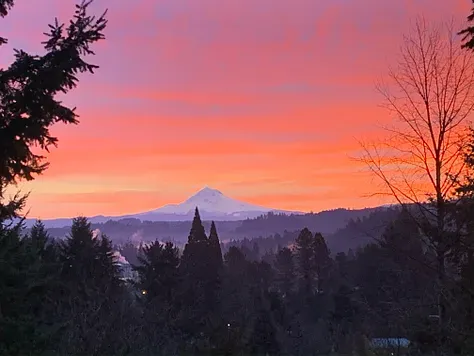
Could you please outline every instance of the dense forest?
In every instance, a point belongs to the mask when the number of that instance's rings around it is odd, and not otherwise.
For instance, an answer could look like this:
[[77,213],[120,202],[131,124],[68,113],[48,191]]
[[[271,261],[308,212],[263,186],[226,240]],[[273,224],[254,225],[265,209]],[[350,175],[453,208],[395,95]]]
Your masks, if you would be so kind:
[[[450,316],[452,331],[441,335],[436,319],[437,305],[432,264],[435,257],[424,246],[420,230],[412,220],[410,212],[402,211],[385,229],[380,239],[357,250],[331,255],[323,235],[306,229],[301,230],[289,247],[282,247],[273,253],[259,254],[258,250],[230,245],[223,255],[215,223],[207,236],[197,210],[183,251],[170,243],[155,242],[137,251],[135,257],[127,256],[133,263],[136,278],[124,278],[110,241],[106,236],[96,236],[85,218],[75,218],[68,239],[57,241],[50,238],[41,222],[37,223],[28,235],[18,237],[18,230],[5,231],[2,240],[2,261],[9,268],[1,270],[2,339],[1,354],[31,354],[32,350],[42,350],[42,354],[75,355],[133,354],[144,355],[202,354],[211,355],[274,355],[349,354],[354,350],[367,355],[376,339],[408,339],[412,352],[432,352],[442,345],[456,355],[467,349],[472,342],[472,297],[473,269],[470,261],[459,255],[455,265],[461,273],[453,274]],[[391,352],[401,347],[395,344],[388,347]]]
[[[306,227],[314,231],[321,231],[326,237],[332,252],[346,251],[350,248],[356,248],[380,236],[383,228],[397,213],[397,208],[381,208],[354,210],[341,209],[313,214],[308,214],[297,216],[270,213],[258,218],[239,221],[219,221],[219,227],[221,242],[228,244],[235,240],[253,240],[259,244],[262,251],[273,250],[279,245],[285,246],[292,242],[301,229]],[[91,223],[91,228],[107,235],[115,245],[122,245],[131,243],[137,246],[141,243],[148,243],[158,239],[164,242],[170,241],[179,246],[183,246],[187,241],[189,229],[189,223],[185,221],[161,222],[140,221],[139,219],[121,219],[116,221],[110,220],[104,223]],[[66,226],[61,228],[47,228],[51,237],[62,239],[68,235],[70,227]],[[204,228],[209,229],[212,221],[203,221]]]
[[[110,238],[94,229],[85,217],[75,218],[65,239],[53,239],[40,221],[27,231],[21,219],[28,197],[19,193],[9,199],[5,193],[19,182],[34,179],[49,167],[38,148],[46,152],[59,141],[49,130],[57,123],[78,124],[78,113],[55,98],[77,87],[79,74],[93,73],[98,67],[85,61],[97,41],[103,40],[107,21],[105,15],[97,17],[88,14],[90,2],[80,3],[69,25],[51,24],[42,57],[17,50],[12,65],[0,71],[0,355],[403,355],[470,355],[474,354],[474,134],[468,119],[474,108],[474,72],[470,55],[474,46],[474,27],[446,37],[430,31],[425,22],[417,22],[412,36],[406,37],[399,66],[390,73],[403,94],[395,97],[381,91],[401,122],[392,132],[399,140],[396,145],[388,141],[389,153],[399,152],[385,163],[380,151],[366,146],[363,160],[399,203],[398,207],[351,220],[346,227],[332,228],[333,235],[344,241],[346,251],[332,251],[325,232],[310,226],[299,229],[298,217],[267,216],[242,223],[242,233],[256,232],[260,223],[276,226],[271,236],[222,243],[215,222],[205,227],[196,208],[194,219],[187,227],[189,236],[181,249],[172,242],[156,242],[139,247],[124,245],[121,251],[131,263],[132,274],[119,259]],[[6,16],[14,4],[14,0],[0,0],[0,17]],[[463,34],[463,45],[454,40]],[[0,38],[0,46],[8,40]]]

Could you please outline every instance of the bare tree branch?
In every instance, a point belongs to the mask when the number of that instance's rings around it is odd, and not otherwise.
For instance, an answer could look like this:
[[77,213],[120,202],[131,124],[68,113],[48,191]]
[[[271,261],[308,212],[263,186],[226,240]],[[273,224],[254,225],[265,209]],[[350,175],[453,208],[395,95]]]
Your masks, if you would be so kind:
[[439,294],[440,322],[441,324],[447,299],[446,293],[447,277],[447,257],[453,247],[453,232],[450,227],[448,207],[455,195],[456,182],[460,180],[465,168],[465,155],[471,115],[474,109],[474,65],[472,52],[463,50],[452,23],[435,26],[426,23],[423,18],[419,18],[414,24],[410,33],[404,36],[399,58],[395,66],[388,71],[388,79],[377,85],[377,89],[384,99],[383,105],[395,119],[390,127],[384,127],[386,136],[380,142],[369,144],[362,144],[363,153],[360,159],[383,184],[385,188],[385,192],[395,198],[400,205],[408,207],[413,214],[413,218],[422,230],[434,252],[437,261],[438,283],[441,287]]

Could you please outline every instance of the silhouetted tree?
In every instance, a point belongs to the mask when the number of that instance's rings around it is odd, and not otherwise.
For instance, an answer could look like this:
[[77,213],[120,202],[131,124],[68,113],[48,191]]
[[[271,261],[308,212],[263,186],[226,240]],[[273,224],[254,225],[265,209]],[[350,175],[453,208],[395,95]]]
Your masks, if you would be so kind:
[[[14,1],[15,0],[0,0],[0,17],[5,17],[8,13],[9,10],[13,7]],[[7,43],[7,39],[0,37],[0,45]]]
[[95,236],[86,218],[80,217],[73,220],[70,236],[64,242],[61,247],[62,275],[62,281],[63,287],[61,311],[67,326],[61,347],[71,353],[82,353],[86,354],[109,353],[113,351],[107,342],[110,338],[109,333],[115,332],[115,320],[120,318],[116,308],[123,295],[123,289],[120,277],[120,273],[110,241],[104,236]]
[[[208,242],[209,242],[208,271],[206,290],[207,296],[206,296],[208,307],[210,312],[215,313],[215,310],[219,309],[221,287],[222,283],[223,265],[221,246],[216,227],[214,222],[212,222]],[[213,318],[217,320],[217,317]],[[214,323],[218,324],[220,323],[216,322]]]
[[456,298],[452,300],[453,310],[453,319],[457,321],[456,330],[461,339],[460,343],[467,353],[474,351],[474,340],[472,336],[474,329],[474,249],[474,138],[474,132],[471,128],[471,130],[465,153],[466,172],[464,176],[457,181],[456,193],[456,203],[454,206],[455,223],[458,227],[460,237],[456,242],[451,258],[459,269],[459,285],[454,286],[453,294]]
[[[8,68],[0,70],[0,247],[0,299],[0,339],[8,342],[0,346],[0,354],[22,354],[41,353],[50,349],[57,339],[58,326],[62,326],[58,320],[54,321],[53,292],[58,290],[55,279],[61,270],[55,264],[54,248],[52,243],[45,249],[47,238],[42,225],[35,226],[31,237],[21,240],[20,225],[7,229],[7,221],[18,216],[26,201],[26,197],[17,193],[11,201],[5,201],[5,188],[23,179],[30,180],[48,168],[39,150],[31,151],[32,146],[47,150],[58,141],[48,130],[57,122],[77,123],[77,113],[54,98],[57,93],[66,93],[77,85],[77,73],[87,71],[91,72],[98,67],[83,61],[86,56],[93,53],[89,46],[104,38],[103,34],[106,24],[105,16],[95,18],[86,13],[90,2],[84,2],[77,7],[74,18],[66,28],[57,21],[50,28],[49,38],[43,43],[47,54],[41,56],[31,55],[21,50],[15,50],[15,60]],[[0,0],[0,16],[5,17],[14,4],[14,0]],[[6,38],[0,38],[0,45],[6,43]]]
[[[170,242],[164,244],[156,241],[143,249],[143,257],[139,258],[140,264],[134,268],[138,272],[139,278],[137,285],[144,301],[143,306],[144,333],[148,335],[148,343],[157,348],[161,346],[165,343],[171,344],[179,336],[176,328],[175,321],[178,305],[176,301],[180,279],[178,268],[179,264],[179,250]],[[154,328],[147,328],[146,325],[154,325]]]
[[30,238],[32,243],[40,249],[44,249],[49,239],[49,235],[46,230],[44,225],[39,219],[32,227],[30,233]]
[[140,289],[145,294],[145,299],[164,307],[169,307],[172,303],[175,297],[176,289],[179,283],[179,276],[178,272],[179,260],[179,250],[170,241],[163,245],[157,240],[150,245],[145,247],[143,253],[143,257],[139,257],[140,265],[135,268],[139,275],[139,285]]
[[[22,179],[31,180],[36,175],[42,173],[48,166],[43,155],[30,149],[33,145],[47,151],[51,145],[57,145],[57,138],[50,133],[50,126],[59,122],[76,124],[78,116],[74,109],[68,108],[55,98],[58,93],[65,93],[76,87],[78,80],[77,73],[93,72],[98,66],[85,62],[84,57],[94,53],[89,46],[104,38],[103,32],[107,23],[104,14],[98,18],[89,15],[87,11],[91,1],[83,1],[77,8],[73,19],[66,28],[57,21],[50,28],[47,40],[43,43],[47,54],[41,56],[29,54],[22,50],[15,50],[15,60],[8,68],[0,70],[0,147],[0,199],[2,219],[15,217],[27,198],[16,196],[12,203],[4,202],[5,187]],[[0,4],[0,16],[4,17],[13,5],[13,1],[3,0]],[[1,38],[0,45],[7,41]]]
[[193,243],[203,241],[207,241],[207,238],[204,227],[201,220],[198,208],[196,206],[195,211],[195,215],[193,219],[191,230],[188,239],[188,243]]
[[276,284],[278,289],[284,298],[289,296],[294,290],[295,280],[295,269],[293,255],[290,249],[285,247],[285,248],[279,250],[277,254],[275,259],[276,279]]
[[387,135],[381,142],[365,147],[364,161],[388,190],[384,191],[393,197],[411,213],[412,217],[428,240],[428,246],[436,256],[434,263],[437,273],[436,281],[437,286],[439,325],[444,331],[448,329],[446,314],[449,303],[446,297],[450,289],[449,272],[450,268],[449,257],[459,235],[453,232],[450,226],[452,218],[449,212],[449,207],[457,180],[461,175],[465,165],[463,153],[465,147],[469,118],[474,108],[474,68],[472,64],[472,54],[461,49],[461,45],[451,26],[438,27],[429,25],[423,20],[418,20],[411,33],[405,36],[400,58],[395,68],[390,70],[390,85],[378,87],[385,100],[387,108],[396,115],[398,122],[387,130]]
[[[467,48],[465,49],[473,50],[474,48],[474,27],[472,26],[467,26],[467,27],[458,33],[458,35],[463,35],[462,42],[463,40],[462,48]],[[474,19],[474,6],[471,11],[471,14],[467,17],[467,21],[471,23]]]
[[198,209],[196,208],[191,230],[181,258],[180,271],[182,278],[180,301],[181,303],[181,326],[184,332],[191,337],[193,347],[184,352],[193,352],[209,350],[213,331],[219,324],[219,319],[216,313],[215,305],[216,301],[219,270],[219,263],[217,260],[217,251],[218,237],[214,227],[213,243],[207,238],[199,213]]
[[314,260],[314,265],[315,273],[317,281],[317,288],[318,292],[323,292],[325,284],[328,280],[332,265],[332,261],[330,257],[330,253],[325,240],[321,233],[316,233],[314,236],[313,246]]
[[214,221],[212,221],[211,226],[209,237],[209,242],[211,250],[213,255],[212,259],[215,264],[216,271],[222,267],[223,263],[221,247],[219,238],[218,236],[216,227]]
[[304,295],[308,297],[313,294],[314,284],[314,274],[315,272],[313,268],[314,266],[313,234],[305,227],[300,233],[298,237],[295,242],[296,246],[297,275],[299,282],[299,286],[300,292]]
[[55,293],[58,289],[58,274],[60,270],[52,246],[40,224],[36,224],[33,238],[27,237],[21,238],[18,229],[7,229],[0,226],[0,354],[11,355],[20,355],[45,352],[53,347],[60,336],[59,331],[62,325],[56,314]]

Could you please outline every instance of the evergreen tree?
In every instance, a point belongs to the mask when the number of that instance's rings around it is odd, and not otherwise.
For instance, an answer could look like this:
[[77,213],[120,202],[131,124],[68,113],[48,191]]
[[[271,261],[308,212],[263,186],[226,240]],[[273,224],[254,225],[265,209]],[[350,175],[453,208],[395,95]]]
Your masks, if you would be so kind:
[[[43,172],[48,166],[40,152],[30,150],[34,145],[46,150],[57,143],[57,138],[50,133],[50,127],[59,122],[77,124],[78,115],[75,110],[64,106],[61,101],[54,99],[58,93],[66,93],[77,86],[77,73],[92,72],[98,67],[85,61],[85,56],[93,54],[90,45],[104,38],[103,32],[107,23],[104,16],[98,18],[88,15],[87,11],[91,1],[83,1],[77,8],[74,17],[67,28],[58,22],[50,26],[48,38],[44,43],[46,54],[42,56],[32,55],[22,50],[15,50],[15,61],[6,69],[0,69],[0,152],[0,219],[16,217],[19,209],[24,205],[26,197],[17,196],[10,202],[4,202],[4,192],[7,185],[13,184],[22,179],[31,180],[34,176]],[[0,15],[4,18],[13,5],[13,0],[3,0],[0,4]],[[5,43],[6,39],[1,38],[0,45]]]
[[[58,289],[57,280],[59,268],[52,253],[54,249],[47,253],[44,244],[38,244],[29,237],[22,238],[19,234],[19,229],[8,229],[0,227],[0,354],[10,355],[21,354],[29,354],[33,352],[45,352],[53,347],[59,336],[58,332],[61,325],[55,314],[55,293]],[[46,243],[46,236],[36,235]],[[37,231],[41,230],[41,226],[37,225]]]
[[39,258],[52,262],[56,260],[58,254],[57,248],[58,246],[50,236],[41,220],[37,220],[32,227],[29,235],[26,239],[32,246],[39,254]]
[[204,227],[201,220],[198,208],[196,206],[195,211],[195,215],[193,219],[191,230],[188,239],[188,243],[192,243],[201,241],[205,241],[208,239],[207,238]]
[[67,328],[61,344],[61,351],[81,354],[114,353],[113,346],[108,341],[112,338],[110,333],[117,333],[115,319],[119,317],[117,313],[123,293],[119,267],[116,262],[110,241],[105,236],[95,237],[90,225],[86,218],[80,217],[73,220],[73,224],[71,228],[71,234],[61,246],[61,260],[63,264],[62,273],[62,281],[64,288],[61,309],[62,315],[67,322]]
[[314,284],[314,271],[313,267],[314,257],[314,245],[313,236],[310,230],[305,227],[300,233],[295,242],[296,246],[297,275],[299,282],[299,288],[301,293],[309,298],[313,294]]
[[200,217],[198,209],[196,207],[195,214],[187,243],[184,248],[180,267],[183,273],[183,276],[191,283],[198,285],[202,285],[202,282],[205,278],[208,271],[208,266],[209,258],[211,255],[209,249],[209,241],[205,233],[205,230]]
[[[453,220],[458,231],[453,242],[455,246],[452,261],[459,269],[459,278],[458,285],[453,288],[453,320],[456,324],[456,330],[461,339],[460,343],[465,353],[468,354],[474,352],[474,312],[474,198],[474,130],[471,129],[469,139],[466,143],[465,157],[464,157],[467,173],[463,180],[458,182],[456,187],[457,199],[455,203],[452,207],[453,215]],[[471,50],[474,48],[472,34],[474,34],[474,28],[470,27],[470,40],[467,47]],[[474,18],[472,14],[469,19],[471,22]]]
[[253,300],[251,288],[252,284],[250,276],[249,262],[239,248],[232,246],[224,256],[225,264],[225,269],[223,283],[221,314],[224,322],[228,326],[224,335],[221,335],[223,341],[219,342],[226,347],[224,354],[237,354],[245,349],[251,330],[251,326],[253,318]]
[[331,269],[331,265],[332,261],[330,257],[330,252],[326,244],[324,237],[319,233],[314,234],[313,249],[313,260],[317,282],[317,291],[320,292],[324,291],[325,282],[327,282],[329,278],[329,274]]
[[279,291],[284,298],[289,296],[293,291],[294,287],[295,273],[293,255],[292,251],[288,248],[284,248],[279,250],[276,256],[275,263],[275,267],[277,275],[276,278],[276,283]]
[[243,254],[239,248],[232,246],[224,256],[226,267],[227,273],[231,275],[232,277],[240,275],[245,271],[248,262]]
[[212,221],[211,226],[208,243],[209,242],[208,250],[209,250],[208,264],[207,266],[208,270],[206,290],[206,298],[208,307],[210,312],[218,310],[220,300],[219,296],[221,287],[221,281],[223,269],[223,263],[220,242],[214,221]]
[[[467,49],[469,50],[473,50],[474,48],[474,25],[473,27],[472,25],[467,27],[458,33],[458,35],[463,35],[463,39],[464,43],[463,43],[462,47]],[[471,11],[471,12],[467,18],[468,22],[471,23],[474,19],[474,6]]]
[[[76,9],[75,16],[66,27],[57,21],[50,28],[47,40],[43,43],[46,52],[43,56],[31,55],[21,50],[15,50],[15,60],[8,68],[0,70],[0,264],[0,354],[59,354],[58,343],[64,326],[57,309],[59,291],[63,290],[58,277],[62,270],[57,260],[55,244],[48,239],[43,225],[37,224],[28,238],[20,235],[20,224],[12,227],[8,220],[18,216],[26,201],[26,196],[17,195],[10,201],[6,201],[4,194],[7,187],[21,180],[32,180],[49,166],[37,148],[46,151],[57,143],[57,138],[51,134],[50,129],[57,122],[76,124],[78,116],[76,111],[63,105],[56,97],[58,93],[64,94],[77,86],[78,73],[94,71],[97,67],[85,61],[85,56],[93,54],[90,45],[104,38],[103,34],[106,24],[104,16],[97,18],[90,16],[87,11],[91,1],[83,1]],[[0,16],[4,17],[13,6],[14,0],[0,0]],[[4,38],[0,38],[0,45],[8,41]]]
[[175,298],[176,289],[179,282],[179,275],[178,271],[179,261],[179,253],[178,248],[173,245],[170,241],[163,245],[157,240],[150,245],[144,248],[143,257],[139,257],[140,265],[135,268],[139,275],[139,287],[148,302],[166,308],[171,307]]
[[49,236],[47,232],[43,223],[39,220],[32,226],[30,233],[31,242],[39,248],[42,249],[46,246],[47,241],[49,240]]
[[[150,245],[143,248],[143,256],[139,258],[139,265],[133,268],[138,272],[139,278],[138,285],[139,291],[142,295],[143,319],[144,324],[142,333],[147,335],[147,341],[148,345],[157,348],[166,344],[171,345],[179,342],[178,333],[175,323],[176,314],[179,306],[176,301],[179,283],[179,274],[178,270],[179,262],[179,251],[170,241],[165,244],[155,241]],[[153,328],[146,327],[154,324]]]
[[[216,252],[206,235],[199,213],[198,208],[196,208],[195,213],[187,243],[183,251],[180,266],[180,272],[182,276],[180,299],[181,307],[182,305],[180,320],[183,331],[188,334],[193,343],[193,352],[197,352],[195,348],[198,343],[201,350],[210,348],[210,339],[214,330],[219,323],[216,319],[216,312],[215,305],[217,292],[216,289],[216,283],[218,275],[218,270],[215,260]],[[217,233],[214,239],[216,244],[218,242]],[[191,352],[189,349],[184,352]]]
[[220,242],[217,232],[217,230],[214,221],[212,221],[210,230],[209,239],[210,247],[213,252],[213,261],[215,261],[216,266],[216,270],[222,267],[223,262],[222,258],[222,254]]

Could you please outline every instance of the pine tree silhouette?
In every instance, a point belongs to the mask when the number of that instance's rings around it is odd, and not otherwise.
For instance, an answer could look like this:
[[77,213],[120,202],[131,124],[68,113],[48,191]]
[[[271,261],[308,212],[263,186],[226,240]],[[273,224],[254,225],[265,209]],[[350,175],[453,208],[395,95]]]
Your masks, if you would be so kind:
[[297,274],[299,281],[299,289],[304,295],[309,296],[312,294],[313,290],[314,268],[313,270],[314,263],[313,236],[312,232],[308,229],[304,228],[300,233],[298,237],[295,242],[296,244],[296,250]]
[[84,354],[92,354],[99,350],[104,354],[107,347],[105,340],[114,332],[113,328],[117,314],[116,306],[123,294],[124,289],[121,281],[119,268],[116,261],[110,240],[105,236],[95,236],[87,219],[82,216],[73,220],[70,235],[63,244],[61,250],[61,260],[63,264],[62,273],[62,282],[64,286],[61,303],[61,314],[67,322],[68,327],[63,339],[65,343],[62,347],[66,350],[73,350],[77,353]]
[[[104,37],[103,31],[108,23],[104,15],[95,17],[88,14],[88,9],[92,1],[83,1],[77,6],[74,17],[67,26],[57,21],[49,27],[49,33],[46,33],[47,39],[42,43],[46,52],[43,56],[29,54],[22,50],[15,50],[13,63],[8,67],[0,71],[0,115],[2,122],[0,126],[0,219],[7,219],[18,216],[18,210],[23,207],[27,196],[15,196],[11,202],[5,202],[4,192],[6,187],[21,180],[31,180],[48,168],[48,163],[40,150],[31,147],[39,147],[47,152],[50,147],[56,145],[58,140],[49,130],[57,123],[78,124],[78,115],[75,109],[66,106],[56,97],[58,93],[65,94],[78,85],[78,73],[93,72],[99,67],[85,61],[86,57],[94,54],[90,46]],[[14,0],[0,0],[0,17],[5,17],[13,6]],[[0,37],[0,45],[6,43],[6,39]]]
[[218,268],[222,267],[223,263],[222,254],[219,237],[218,236],[216,227],[214,221],[212,221],[210,230],[209,239],[209,243],[214,262],[215,267]]
[[[49,256],[45,250],[46,244],[39,244],[28,236],[21,238],[16,229],[4,229],[0,226],[0,355],[24,355],[44,350],[52,346],[57,338],[60,321],[56,318],[54,300],[57,280],[60,269],[54,256]],[[47,242],[47,236],[40,234],[41,227],[37,225],[34,234],[43,241]]]
[[318,292],[323,292],[325,283],[328,279],[332,261],[330,256],[330,252],[328,248],[325,240],[321,233],[315,233],[314,238],[313,246],[314,254],[314,262],[313,260],[317,281],[317,288]]
[[207,238],[204,227],[201,220],[198,208],[197,206],[195,209],[195,215],[193,219],[191,230],[188,239],[188,243],[190,243],[202,241],[206,241],[208,239]]

